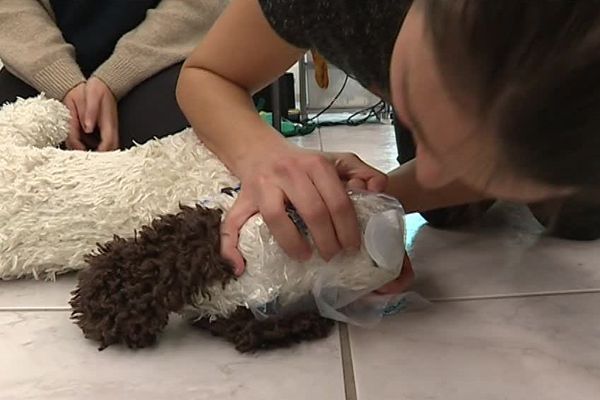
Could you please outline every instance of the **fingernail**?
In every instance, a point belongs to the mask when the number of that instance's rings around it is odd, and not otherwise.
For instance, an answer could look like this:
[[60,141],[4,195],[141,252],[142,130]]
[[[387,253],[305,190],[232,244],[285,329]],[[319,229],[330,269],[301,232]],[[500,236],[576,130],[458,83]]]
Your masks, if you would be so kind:
[[243,273],[245,269],[243,266],[238,265],[234,267],[234,274],[236,277],[240,277]]
[[243,262],[240,264],[238,263],[235,268],[235,274],[237,277],[241,276],[245,272],[247,263],[245,258],[243,258]]

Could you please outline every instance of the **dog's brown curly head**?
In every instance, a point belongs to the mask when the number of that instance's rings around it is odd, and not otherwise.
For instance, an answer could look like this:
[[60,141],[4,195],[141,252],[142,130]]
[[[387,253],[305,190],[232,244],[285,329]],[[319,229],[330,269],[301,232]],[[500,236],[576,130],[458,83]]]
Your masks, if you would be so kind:
[[232,268],[219,254],[220,245],[219,234],[221,211],[198,207],[181,207],[181,212],[164,216],[154,221],[151,225],[143,227],[133,238],[125,239],[116,236],[111,242],[100,246],[97,252],[85,258],[90,267],[80,273],[78,287],[74,290],[70,304],[72,308],[72,318],[88,338],[100,342],[101,350],[113,344],[122,343],[131,348],[139,348],[152,345],[165,327],[171,312],[178,312],[187,304],[192,304],[199,293],[203,296],[210,296],[209,288],[216,284],[226,284],[234,277]]

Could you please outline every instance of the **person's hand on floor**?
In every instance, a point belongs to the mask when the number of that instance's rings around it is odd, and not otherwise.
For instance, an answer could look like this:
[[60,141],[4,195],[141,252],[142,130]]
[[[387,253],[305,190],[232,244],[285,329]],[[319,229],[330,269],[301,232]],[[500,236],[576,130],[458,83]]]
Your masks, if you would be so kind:
[[112,92],[108,86],[98,78],[91,77],[85,86],[85,92],[86,106],[84,118],[81,122],[84,130],[87,134],[91,134],[97,125],[100,131],[101,141],[98,147],[97,151],[111,151],[119,148],[118,119],[117,102]]
[[247,173],[241,175],[241,189],[238,199],[223,221],[221,235],[222,255],[232,262],[238,275],[244,271],[244,262],[237,248],[239,231],[246,221],[253,215],[260,212],[276,241],[289,256],[300,261],[310,259],[312,251],[308,243],[289,217],[286,210],[286,206],[293,205],[306,225],[322,258],[328,261],[344,249],[359,249],[361,245],[361,236],[356,214],[352,203],[347,194],[345,183],[351,187],[368,188],[374,191],[382,191],[386,183],[385,175],[363,163],[358,157],[348,154],[331,154],[301,149],[290,145],[277,149],[269,149],[250,160],[244,169]]
[[69,91],[63,100],[63,102],[70,112],[71,116],[69,133],[65,143],[68,149],[73,150],[87,150],[81,138],[82,132],[82,124],[85,116],[86,108],[86,102],[85,83],[81,83]]

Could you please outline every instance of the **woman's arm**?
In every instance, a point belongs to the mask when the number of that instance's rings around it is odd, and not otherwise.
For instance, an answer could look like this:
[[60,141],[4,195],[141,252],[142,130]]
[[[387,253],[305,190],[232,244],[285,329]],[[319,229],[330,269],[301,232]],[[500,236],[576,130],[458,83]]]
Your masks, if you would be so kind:
[[185,63],[180,78],[177,92],[181,107],[200,137],[227,165],[238,176],[242,174],[246,156],[277,146],[286,146],[287,142],[279,134],[260,119],[252,101],[251,95],[271,83],[284,73],[304,54],[305,50],[294,47],[280,38],[273,30],[263,15],[257,0],[234,0]]
[[[263,13],[258,0],[234,0],[184,65],[178,84],[177,94],[180,105],[194,129],[206,145],[241,179],[242,189],[236,203],[227,216],[222,229],[222,254],[232,261],[239,273],[243,268],[243,261],[236,249],[239,229],[253,213],[260,212],[277,241],[288,254],[299,259],[310,257],[310,246],[288,217],[285,206],[293,204],[306,223],[321,255],[327,260],[343,249],[360,247],[360,236],[356,215],[334,164],[323,153],[306,151],[292,146],[277,132],[261,120],[252,102],[251,94],[268,85],[293,65],[305,51],[283,40],[274,30]],[[355,168],[364,176],[377,174],[365,166]],[[280,12],[291,12],[284,3],[277,3]]]
[[9,71],[39,91],[44,92],[49,97],[62,100],[71,89],[86,80],[75,61],[74,48],[64,41],[62,34],[55,24],[51,9],[47,0],[0,0],[0,58]]
[[167,67],[185,60],[210,28],[226,6],[228,0],[162,0],[156,8],[149,10],[145,19],[140,25],[123,36],[118,42],[111,57],[102,64],[92,75],[104,82],[111,90],[116,99],[120,99],[138,84]]
[[456,182],[438,189],[424,189],[418,182],[416,178],[416,164],[413,160],[406,163],[389,173],[387,187],[385,192],[399,200],[407,213],[418,212],[422,212],[442,208],[478,202],[488,199],[480,193],[472,190],[460,182]]

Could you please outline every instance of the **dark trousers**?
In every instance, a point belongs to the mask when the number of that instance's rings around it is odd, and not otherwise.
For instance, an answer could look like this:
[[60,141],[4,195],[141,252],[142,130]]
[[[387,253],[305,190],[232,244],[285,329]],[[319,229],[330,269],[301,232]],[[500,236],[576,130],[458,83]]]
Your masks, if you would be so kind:
[[[130,148],[136,143],[142,144],[156,137],[161,138],[178,132],[187,127],[188,123],[177,103],[175,93],[178,76],[183,63],[179,63],[165,69],[141,83],[118,102],[118,110],[120,145],[122,149]],[[7,102],[13,102],[19,97],[25,98],[37,96],[39,92],[3,68],[0,72],[0,104]],[[89,147],[94,148],[99,142],[99,132],[95,132],[91,137]]]
[[[596,193],[581,193],[560,201],[550,201],[530,205],[529,207],[536,219],[547,228],[547,234],[561,238],[575,240],[595,240],[600,238],[600,196]],[[422,212],[421,215],[433,226],[439,228],[452,228],[466,225],[478,219],[493,205],[495,201],[485,201],[483,202]],[[416,148],[411,132],[394,119],[395,132],[398,151],[398,160],[401,165],[415,158]]]

